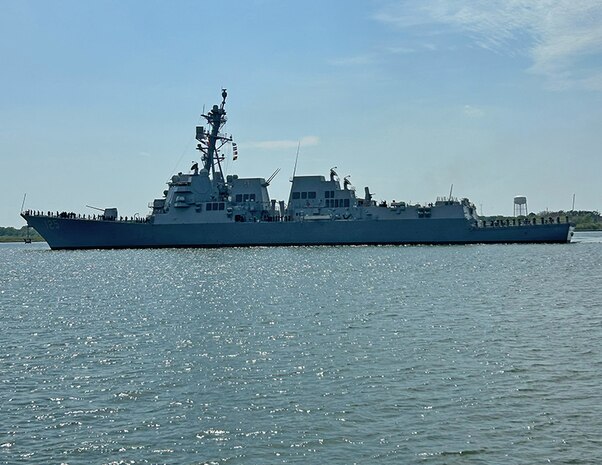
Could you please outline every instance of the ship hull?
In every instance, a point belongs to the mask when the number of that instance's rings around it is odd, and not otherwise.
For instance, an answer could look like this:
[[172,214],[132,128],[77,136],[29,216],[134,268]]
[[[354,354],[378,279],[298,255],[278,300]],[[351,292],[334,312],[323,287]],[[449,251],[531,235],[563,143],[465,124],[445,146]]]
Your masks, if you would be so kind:
[[476,227],[464,219],[426,219],[322,221],[180,224],[156,224],[147,222],[104,221],[73,218],[62,218],[22,214],[23,218],[44,238],[52,249],[88,249],[210,247],[330,245],[372,245],[500,243],[569,243],[573,231],[569,223],[489,227]]

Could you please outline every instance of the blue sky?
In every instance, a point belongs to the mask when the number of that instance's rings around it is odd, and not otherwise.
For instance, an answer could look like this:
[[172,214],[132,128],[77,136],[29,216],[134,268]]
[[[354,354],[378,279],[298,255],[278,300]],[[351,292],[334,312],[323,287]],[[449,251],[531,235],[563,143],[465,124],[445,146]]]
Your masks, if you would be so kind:
[[336,165],[341,176],[348,175],[360,194],[369,185],[377,199],[429,202],[448,194],[452,183],[455,196],[468,197],[486,214],[511,214],[514,195],[527,195],[529,211],[569,209],[575,193],[577,209],[602,209],[602,2],[585,0],[443,1],[343,0],[321,1],[248,0],[232,1],[0,1],[0,185],[5,189],[0,208],[0,226],[22,226],[18,211],[27,192],[26,208],[93,213],[84,206],[118,207],[121,215],[147,214],[147,204],[165,190],[165,183],[174,172],[186,171],[195,157],[194,131],[203,108],[219,102],[221,87],[229,88],[227,130],[239,145],[239,160],[227,163],[229,173],[267,177],[279,167],[283,169],[269,187],[273,199],[287,199],[298,140],[301,144],[297,174],[325,174]]

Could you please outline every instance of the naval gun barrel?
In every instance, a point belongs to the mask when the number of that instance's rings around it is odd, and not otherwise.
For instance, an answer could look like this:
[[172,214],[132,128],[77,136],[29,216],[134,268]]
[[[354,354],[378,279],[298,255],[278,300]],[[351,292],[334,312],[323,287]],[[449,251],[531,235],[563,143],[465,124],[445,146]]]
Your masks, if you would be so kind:
[[100,208],[88,205],[84,205],[88,208],[90,208],[95,210],[104,212],[105,210],[104,208]]

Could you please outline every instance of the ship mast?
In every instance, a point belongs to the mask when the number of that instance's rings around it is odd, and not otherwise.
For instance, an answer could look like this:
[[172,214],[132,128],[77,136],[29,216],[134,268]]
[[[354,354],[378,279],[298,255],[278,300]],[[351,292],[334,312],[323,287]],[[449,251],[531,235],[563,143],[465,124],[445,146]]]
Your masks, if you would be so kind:
[[[222,167],[221,169],[219,150],[226,142],[230,142],[231,138],[220,134],[220,130],[227,120],[226,117],[226,112],[224,108],[227,95],[226,89],[222,89],[222,101],[220,106],[214,105],[208,113],[202,115],[207,121],[210,127],[210,132],[206,133],[203,127],[197,127],[197,132],[196,139],[201,143],[196,147],[204,153],[203,162],[203,167],[208,173],[211,169],[212,177],[214,177],[216,164],[223,179]],[[202,146],[204,142],[208,145],[206,147]],[[218,141],[222,144],[218,148]]]

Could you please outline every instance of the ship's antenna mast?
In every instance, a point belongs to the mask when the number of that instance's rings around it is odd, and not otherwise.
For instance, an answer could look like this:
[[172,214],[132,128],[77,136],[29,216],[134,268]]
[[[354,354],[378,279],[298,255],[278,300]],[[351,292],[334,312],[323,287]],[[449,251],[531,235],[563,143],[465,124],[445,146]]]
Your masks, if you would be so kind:
[[290,181],[292,182],[295,176],[296,172],[297,164],[299,155],[300,147],[300,142],[299,140],[298,144],[295,161],[294,168],[291,180]]
[[26,197],[27,194],[25,192],[23,199],[22,205],[21,207],[21,211],[22,213],[24,208]]
[[222,89],[222,97],[223,99],[220,106],[216,105],[206,114],[202,115],[207,121],[211,128],[211,131],[208,135],[208,144],[206,156],[204,163],[204,169],[208,171],[211,170],[214,175],[214,161],[216,157],[217,147],[217,141],[222,138],[219,134],[220,129],[226,121],[226,112],[224,108],[227,95],[226,89]]
[[223,110],[224,108],[227,95],[227,90],[226,88],[222,88],[222,98],[223,98],[220,109]]
[[453,200],[452,199],[453,185],[453,182],[451,185],[449,197],[449,201]]

